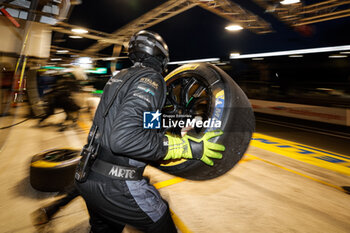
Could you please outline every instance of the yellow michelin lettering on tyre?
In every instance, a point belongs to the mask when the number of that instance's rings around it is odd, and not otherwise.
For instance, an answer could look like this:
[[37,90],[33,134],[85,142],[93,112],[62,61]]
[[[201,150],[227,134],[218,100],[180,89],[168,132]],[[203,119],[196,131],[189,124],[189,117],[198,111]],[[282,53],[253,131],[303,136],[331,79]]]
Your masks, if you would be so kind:
[[225,95],[224,90],[220,90],[218,93],[216,93],[215,97],[216,99],[220,98],[221,99],[225,99]]
[[182,67],[179,69],[174,70],[174,71],[167,75],[164,79],[166,81],[168,80],[177,74],[182,72],[185,71],[190,70],[194,70],[200,65],[198,64],[194,65],[192,64],[188,64],[190,65],[186,65]]

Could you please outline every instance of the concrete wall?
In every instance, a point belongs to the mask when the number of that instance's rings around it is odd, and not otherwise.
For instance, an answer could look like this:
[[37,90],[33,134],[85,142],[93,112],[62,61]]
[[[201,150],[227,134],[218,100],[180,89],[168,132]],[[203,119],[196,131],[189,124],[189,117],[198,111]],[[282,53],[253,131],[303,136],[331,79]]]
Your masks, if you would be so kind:
[[25,36],[26,28],[29,32],[27,42],[24,50],[22,55],[38,57],[41,58],[45,58],[49,57],[50,48],[51,42],[51,32],[50,25],[34,22],[27,22],[20,19],[16,19],[21,26],[17,28],[4,16],[0,16],[0,52],[13,53],[17,54],[21,54],[21,52]]
[[350,109],[343,108],[325,107],[319,106],[307,105],[288,103],[269,101],[262,100],[250,99],[250,101],[255,112],[270,114],[303,119],[323,122],[342,125],[350,126]]

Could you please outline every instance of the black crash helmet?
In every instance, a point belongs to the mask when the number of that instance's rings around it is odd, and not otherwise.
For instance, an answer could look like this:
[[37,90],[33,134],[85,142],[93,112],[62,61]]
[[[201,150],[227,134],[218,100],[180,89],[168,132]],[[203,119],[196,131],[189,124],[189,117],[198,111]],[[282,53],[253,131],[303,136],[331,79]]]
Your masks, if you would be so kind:
[[129,53],[129,57],[132,62],[141,62],[147,58],[147,57],[152,56],[156,58],[162,65],[163,70],[165,69],[167,64],[169,61],[169,55],[168,46],[160,35],[154,32],[142,30],[132,36],[130,40],[128,49]]

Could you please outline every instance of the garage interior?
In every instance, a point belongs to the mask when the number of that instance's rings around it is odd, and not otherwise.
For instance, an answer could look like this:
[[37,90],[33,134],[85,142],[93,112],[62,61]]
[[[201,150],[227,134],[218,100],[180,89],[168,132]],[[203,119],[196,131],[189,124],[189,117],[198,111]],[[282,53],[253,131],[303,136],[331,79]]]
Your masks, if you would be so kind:
[[[347,29],[350,25],[350,0],[308,0],[291,2],[274,0],[180,0],[144,1],[32,0],[1,0],[0,5],[0,87],[0,175],[1,179],[0,210],[0,232],[90,232],[89,217],[83,198],[78,197],[57,213],[49,223],[33,227],[31,214],[38,208],[63,196],[61,192],[45,192],[37,190],[30,185],[30,165],[33,156],[55,148],[67,148],[79,151],[86,142],[93,116],[93,109],[106,81],[121,69],[130,67],[131,63],[128,59],[128,41],[133,34],[144,29],[156,31],[164,37],[170,48],[169,73],[181,65],[196,62],[207,62],[217,66],[230,75],[247,95],[255,112],[256,128],[244,157],[227,173],[217,178],[203,181],[195,181],[171,175],[148,165],[145,174],[169,203],[178,232],[350,232],[350,204],[350,157],[349,153],[350,99],[350,33]],[[81,108],[76,125],[60,129],[66,116],[59,108],[46,122],[44,126],[38,127],[38,118],[45,110],[43,100],[45,89],[38,80],[41,73],[76,68],[74,75],[84,87],[72,96]],[[232,32],[224,28],[232,25],[241,26],[241,31]],[[139,232],[128,226],[123,232]],[[291,114],[277,112],[285,109]]]

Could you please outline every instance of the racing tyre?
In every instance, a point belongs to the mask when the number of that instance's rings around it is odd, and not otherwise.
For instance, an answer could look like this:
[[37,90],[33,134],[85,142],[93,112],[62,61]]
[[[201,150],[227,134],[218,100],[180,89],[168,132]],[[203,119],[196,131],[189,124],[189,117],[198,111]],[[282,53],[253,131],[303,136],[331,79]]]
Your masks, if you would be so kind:
[[229,75],[219,68],[211,64],[203,63],[185,65],[178,68],[169,74],[165,79],[167,86],[167,102],[163,110],[163,117],[179,114],[199,117],[203,120],[209,119],[213,119],[221,121],[221,126],[214,126],[198,128],[193,128],[188,131],[188,135],[199,137],[204,133],[212,130],[221,129],[225,134],[211,139],[210,141],[225,145],[226,149],[223,153],[223,159],[214,159],[214,166],[209,166],[201,161],[195,160],[177,160],[165,161],[155,166],[161,170],[171,174],[193,180],[206,180],[215,178],[229,171],[243,156],[248,146],[255,127],[255,118],[249,100],[241,89],[233,80]]
[[76,150],[63,148],[61,149],[55,149],[44,152],[33,156],[30,166],[30,183],[33,188],[41,191],[48,192],[52,192],[65,191],[66,188],[73,184],[74,180],[74,176],[76,167],[80,159],[79,150]]

